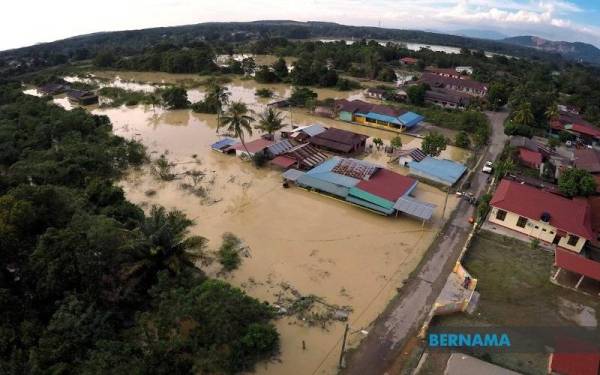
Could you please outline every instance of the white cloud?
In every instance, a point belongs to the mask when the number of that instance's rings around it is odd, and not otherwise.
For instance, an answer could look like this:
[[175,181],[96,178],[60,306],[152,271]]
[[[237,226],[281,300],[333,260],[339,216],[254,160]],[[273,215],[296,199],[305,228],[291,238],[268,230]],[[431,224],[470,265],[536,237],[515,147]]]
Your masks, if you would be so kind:
[[3,19],[0,23],[0,50],[92,32],[187,24],[211,21],[246,21],[264,19],[282,19],[330,21],[353,25],[377,26],[381,22],[382,27],[449,30],[463,28],[494,29],[512,34],[526,33],[566,40],[581,40],[597,43],[600,38],[600,30],[595,20],[583,25],[574,21],[572,17],[586,10],[567,0],[329,0],[256,0],[250,1],[228,0],[129,0],[108,0],[88,6],[78,0],[57,0],[51,1],[21,0],[3,4]]

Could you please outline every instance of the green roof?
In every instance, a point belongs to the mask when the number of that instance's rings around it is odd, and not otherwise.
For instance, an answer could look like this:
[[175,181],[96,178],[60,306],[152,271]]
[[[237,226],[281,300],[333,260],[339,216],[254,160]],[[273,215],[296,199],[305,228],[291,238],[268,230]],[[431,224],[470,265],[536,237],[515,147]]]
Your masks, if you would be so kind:
[[352,187],[349,191],[348,195],[359,199],[364,201],[369,202],[385,209],[393,209],[395,202],[390,201],[386,199],[382,198],[360,189],[356,187]]

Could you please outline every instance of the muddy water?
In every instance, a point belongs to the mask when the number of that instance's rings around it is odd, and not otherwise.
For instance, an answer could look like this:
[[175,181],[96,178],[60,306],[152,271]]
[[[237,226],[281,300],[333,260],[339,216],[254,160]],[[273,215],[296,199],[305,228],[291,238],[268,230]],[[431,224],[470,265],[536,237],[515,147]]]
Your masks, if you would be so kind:
[[[336,200],[295,188],[282,189],[279,171],[267,169],[257,170],[249,163],[210,150],[209,145],[217,140],[214,116],[198,115],[185,111],[157,112],[141,107],[98,110],[93,113],[109,115],[118,134],[140,140],[156,153],[168,152],[168,158],[177,164],[178,171],[197,169],[205,172],[210,203],[186,193],[179,186],[180,181],[161,183],[144,171],[133,173],[121,183],[129,199],[146,207],[154,203],[180,209],[197,222],[193,232],[208,237],[213,251],[217,248],[224,232],[236,233],[250,248],[250,257],[244,258],[241,267],[226,279],[259,299],[274,302],[283,282],[290,284],[303,294],[315,294],[334,304],[351,306],[353,310],[349,320],[352,333],[367,328],[383,309],[421,258],[439,226],[444,193],[420,183],[416,197],[434,203],[439,207],[432,222],[422,227],[420,222],[406,218],[395,219],[382,217]],[[318,327],[309,327],[291,318],[284,318],[275,323],[281,335],[281,354],[276,362],[259,364],[256,372],[268,374],[294,373],[299,374],[335,374],[343,328],[343,323],[334,323],[325,330]],[[350,345],[356,345],[362,336],[360,332],[350,335]],[[296,114],[297,122],[315,122],[307,115]],[[368,133],[383,136],[386,132],[368,129]],[[448,208],[453,209],[457,202],[451,196]],[[148,197],[145,192],[155,190],[155,195]],[[384,154],[375,152],[369,158]],[[303,340],[307,349],[301,349]]]
[[[333,304],[351,307],[349,345],[357,345],[370,324],[381,312],[420,260],[441,224],[441,212],[445,196],[441,191],[420,183],[415,194],[417,198],[438,205],[433,220],[423,226],[420,222],[405,217],[395,218],[383,217],[336,200],[296,188],[282,189],[280,171],[267,168],[258,170],[248,162],[210,150],[210,145],[218,140],[215,116],[195,114],[187,110],[173,111],[153,110],[149,107],[136,106],[116,108],[94,109],[92,113],[108,115],[113,123],[115,133],[144,143],[154,158],[163,152],[176,166],[176,172],[199,170],[207,175],[201,185],[207,190],[207,197],[199,198],[183,190],[179,185],[186,180],[159,182],[146,170],[134,171],[120,182],[130,200],[146,208],[153,204],[180,209],[197,222],[192,232],[209,238],[211,251],[218,249],[223,233],[232,231],[250,247],[249,257],[244,257],[240,268],[228,276],[219,275],[216,263],[204,268],[211,276],[224,278],[253,296],[274,303],[282,289],[281,283],[287,283],[304,295],[314,294]],[[261,374],[335,374],[344,324],[336,321],[325,328],[311,327],[290,317],[278,320],[276,324],[281,336],[281,354],[277,360],[259,364],[256,371]],[[394,133],[316,117],[295,109],[291,114],[294,125],[316,123],[352,130],[388,141],[394,137]],[[263,109],[266,102],[253,96],[258,85],[249,81],[234,81],[229,86],[234,100],[243,100],[256,110]],[[360,92],[341,93],[336,91],[318,90],[320,98],[331,96],[361,96]],[[387,155],[375,150],[364,158],[383,164],[387,163]],[[266,85],[282,96],[287,94],[288,85]],[[461,159],[467,156],[450,148],[447,152],[449,157]],[[404,145],[416,144],[420,140],[402,134]],[[457,203],[454,196],[449,196],[447,216]],[[158,82],[165,77],[160,74],[150,78],[150,82]],[[286,124],[290,121],[290,113],[286,110]],[[406,173],[402,167],[392,166],[398,171]],[[131,77],[137,82],[144,81],[139,77]]]

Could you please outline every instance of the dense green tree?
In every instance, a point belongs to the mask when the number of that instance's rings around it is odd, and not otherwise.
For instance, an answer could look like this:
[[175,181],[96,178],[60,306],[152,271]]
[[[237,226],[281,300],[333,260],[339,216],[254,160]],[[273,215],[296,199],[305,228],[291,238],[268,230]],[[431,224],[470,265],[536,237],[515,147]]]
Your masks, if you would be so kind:
[[294,86],[292,90],[292,93],[289,99],[290,104],[294,106],[303,107],[307,106],[309,101],[314,100],[318,97],[317,93],[309,89],[310,88]]
[[286,61],[282,58],[280,58],[272,65],[274,73],[279,77],[280,81],[284,79],[289,75]]
[[161,95],[162,99],[166,106],[170,109],[179,109],[186,108],[190,105],[187,95],[187,91],[182,87],[173,86],[162,90]]
[[561,193],[569,197],[582,196],[588,196],[594,194],[597,188],[597,183],[593,176],[585,170],[574,168],[563,171],[558,180],[559,189]]
[[424,103],[425,98],[425,94],[428,89],[426,85],[420,84],[416,85],[414,85],[409,87],[406,91],[407,91],[407,95],[410,102],[411,103],[415,105],[422,106]]
[[487,97],[487,101],[491,110],[497,110],[507,104],[509,95],[506,87],[504,84],[496,82],[491,85],[488,92]]
[[447,143],[447,139],[442,134],[435,132],[431,132],[425,136],[422,142],[421,148],[425,154],[432,156],[439,156],[442,151],[446,149]]
[[470,146],[470,139],[468,134],[464,131],[461,131],[456,134],[455,138],[455,142],[454,142],[457,147],[466,148],[468,149]]
[[262,65],[256,70],[255,75],[255,80],[259,83],[267,84],[270,83],[275,83],[280,81],[279,77],[270,67],[266,65]]

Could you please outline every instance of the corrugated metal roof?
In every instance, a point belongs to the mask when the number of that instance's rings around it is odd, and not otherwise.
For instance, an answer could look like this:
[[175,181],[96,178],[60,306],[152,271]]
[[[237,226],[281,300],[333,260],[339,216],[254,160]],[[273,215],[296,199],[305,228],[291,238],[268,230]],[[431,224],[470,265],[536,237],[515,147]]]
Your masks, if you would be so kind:
[[300,177],[305,175],[305,173],[301,171],[294,169],[290,169],[288,170],[282,174],[282,177],[288,180],[296,182]]
[[347,201],[364,207],[381,213],[386,215],[390,215],[394,212],[394,208],[388,209],[384,208],[380,206],[366,202],[366,201],[348,196],[346,199]]
[[272,154],[273,156],[277,156],[282,154],[293,148],[293,146],[289,140],[282,140],[268,147],[267,148],[268,152]]
[[296,183],[302,186],[312,188],[320,191],[325,192],[344,198],[348,195],[348,187],[333,183],[326,180],[314,177],[308,174],[304,174],[297,179]]
[[424,220],[429,220],[432,216],[435,210],[436,206],[432,204],[419,201],[415,199],[408,196],[403,196],[398,199],[394,205],[394,208],[399,211],[414,217]]
[[296,160],[292,158],[286,156],[280,155],[271,160],[270,163],[285,169],[290,167],[295,164],[296,164]]
[[400,122],[401,122],[403,126],[410,128],[416,125],[425,119],[424,116],[418,114],[413,112],[407,112],[398,118]]
[[408,167],[412,170],[419,172],[423,174],[432,176],[437,180],[441,180],[446,182],[452,186],[466,171],[466,167],[459,163],[444,159],[436,159],[428,156],[419,162],[413,161],[408,163]]
[[313,136],[317,135],[325,131],[326,129],[325,127],[319,124],[314,124],[310,125],[299,127],[293,130],[293,134],[301,131],[308,135],[312,137]]
[[351,196],[368,202],[383,208],[388,209],[393,209],[394,205],[394,202],[388,200],[360,189],[356,187],[352,187],[349,191],[349,196]]
[[373,112],[368,112],[365,116],[365,117],[376,120],[390,123],[398,125],[403,125],[399,119],[398,117],[395,117],[377,113]]
[[237,142],[235,139],[229,138],[224,138],[211,145],[211,148],[215,150],[221,151],[221,150],[234,144]]
[[317,179],[348,188],[352,187],[358,184],[360,180],[351,177],[338,174],[331,170],[343,159],[339,157],[333,157],[307,172],[307,174]]

